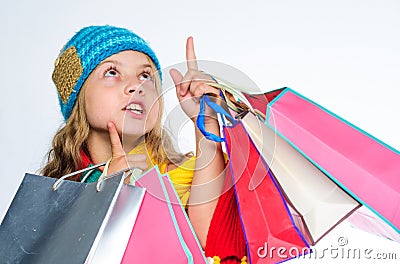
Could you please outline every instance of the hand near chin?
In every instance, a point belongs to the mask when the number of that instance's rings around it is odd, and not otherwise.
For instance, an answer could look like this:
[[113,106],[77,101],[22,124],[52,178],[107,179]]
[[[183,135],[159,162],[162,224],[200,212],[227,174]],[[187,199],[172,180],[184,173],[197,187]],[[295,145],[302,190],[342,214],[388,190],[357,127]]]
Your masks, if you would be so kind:
[[[112,155],[110,164],[108,170],[108,174],[109,174],[129,168],[138,168],[143,171],[147,170],[148,166],[146,160],[146,155],[142,154],[138,154],[126,155],[123,149],[122,144],[114,123],[110,122],[107,126],[108,126],[109,135],[111,144]],[[129,177],[127,177],[123,183],[129,184]]]
[[[171,69],[170,74],[174,82],[176,89],[176,93],[181,106],[186,115],[195,122],[200,109],[199,103],[200,97],[204,94],[212,94],[219,98],[219,92],[217,89],[206,84],[208,82],[213,81],[210,76],[198,70],[198,66],[194,50],[193,37],[188,37],[186,45],[186,57],[188,70],[184,76],[176,69]],[[205,110],[206,122],[214,122],[216,119],[216,113],[207,107]]]

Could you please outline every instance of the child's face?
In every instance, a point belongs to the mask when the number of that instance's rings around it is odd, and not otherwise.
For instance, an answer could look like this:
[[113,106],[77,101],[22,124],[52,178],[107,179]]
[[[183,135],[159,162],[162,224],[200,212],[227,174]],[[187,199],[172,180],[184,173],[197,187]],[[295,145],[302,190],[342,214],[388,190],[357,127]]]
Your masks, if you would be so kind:
[[93,130],[107,131],[107,123],[111,121],[115,124],[119,133],[127,136],[140,137],[154,128],[157,122],[159,109],[158,95],[153,76],[153,71],[148,58],[145,54],[135,51],[130,50],[118,53],[107,58],[99,64],[89,76],[85,82],[85,107],[87,118]]

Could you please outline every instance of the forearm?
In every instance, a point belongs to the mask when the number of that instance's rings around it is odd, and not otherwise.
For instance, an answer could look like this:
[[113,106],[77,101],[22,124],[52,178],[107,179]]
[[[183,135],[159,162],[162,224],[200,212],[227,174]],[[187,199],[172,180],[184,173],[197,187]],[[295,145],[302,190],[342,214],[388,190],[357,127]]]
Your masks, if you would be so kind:
[[[225,175],[224,170],[225,166],[224,157],[221,144],[216,142],[211,141],[205,138],[198,128],[196,126],[196,165],[192,184],[188,210],[189,217],[196,233],[203,248],[205,247],[208,231],[213,214],[218,201],[218,197],[220,196]],[[208,132],[218,135],[220,134],[219,125],[217,120],[214,120],[205,125]]]

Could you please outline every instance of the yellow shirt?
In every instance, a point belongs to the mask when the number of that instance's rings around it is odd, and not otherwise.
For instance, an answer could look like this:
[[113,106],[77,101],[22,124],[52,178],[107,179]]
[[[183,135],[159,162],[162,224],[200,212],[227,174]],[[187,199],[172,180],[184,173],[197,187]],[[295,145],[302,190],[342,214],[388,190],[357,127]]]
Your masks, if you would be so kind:
[[[190,189],[192,182],[194,172],[196,157],[192,157],[183,163],[178,167],[174,169],[167,172],[181,201],[184,208],[186,208],[187,203],[190,195]],[[150,151],[151,150],[147,150],[144,143],[139,145],[129,152],[128,155],[135,154],[145,154],[147,157],[147,163],[150,169],[151,168],[156,165],[158,165],[161,173],[164,174],[166,171],[168,164],[164,163],[164,164],[156,164],[149,155]]]

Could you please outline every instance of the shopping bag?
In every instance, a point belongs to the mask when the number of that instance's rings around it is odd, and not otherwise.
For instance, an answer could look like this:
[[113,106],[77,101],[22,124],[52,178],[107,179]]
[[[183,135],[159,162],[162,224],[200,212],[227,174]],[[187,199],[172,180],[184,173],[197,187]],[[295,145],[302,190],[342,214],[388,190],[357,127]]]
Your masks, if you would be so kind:
[[106,264],[111,263],[121,263],[125,250],[130,237],[131,231],[133,228],[139,213],[139,209],[143,206],[142,202],[145,194],[145,189],[138,187],[124,184],[118,197],[113,210],[94,253],[93,257],[91,257],[91,263],[99,264],[102,263]]
[[194,230],[186,213],[180,201],[177,193],[168,174],[164,174],[166,175],[162,175],[162,180],[165,187],[166,195],[169,199],[179,227],[183,238],[193,256],[194,263],[202,264],[207,262],[204,252],[195,234]]
[[[289,211],[284,198],[272,176],[268,167],[252,143],[241,123],[231,126],[224,126],[224,132],[230,161],[227,176],[231,173],[232,178],[235,188],[240,213],[248,248],[249,259],[250,263],[273,263],[301,255],[309,252],[309,246],[300,232],[295,225]],[[252,179],[254,176],[264,178],[255,189],[252,183]],[[273,249],[281,248],[281,252],[278,255]]]
[[[283,88],[262,94],[254,94],[246,93],[246,89],[240,87],[234,88],[228,85],[216,85],[227,94],[237,102],[231,104],[233,110],[249,111],[257,114],[265,120],[267,125],[274,130],[322,171],[351,196],[364,205],[350,218],[353,225],[376,234],[397,241],[400,234],[399,228],[400,218],[400,152],[394,149],[317,104],[288,88]],[[376,215],[371,217],[370,212]]]
[[310,100],[290,89],[286,88],[281,91],[279,95],[268,104],[266,114],[266,124],[323,171],[327,175],[353,197],[372,211],[396,231],[400,234],[400,152],[385,144],[372,136]]
[[[244,127],[249,137],[266,164],[271,169],[270,174],[275,180],[279,189],[283,194],[288,205],[291,215],[297,226],[306,239],[308,243],[313,245],[317,242],[333,228],[346,218],[360,206],[360,204],[339,187],[315,166],[273,131],[260,121],[253,112],[248,112],[238,113],[236,121],[241,123]],[[251,188],[255,189],[263,182],[265,175],[258,173],[254,173],[250,182],[252,186]],[[207,99],[202,101],[206,102],[212,108],[224,116],[230,115],[220,107]],[[200,124],[200,130],[204,130]]]
[[[275,178],[281,190],[284,194],[287,202],[291,205],[293,217],[297,225],[309,243],[313,245],[316,243],[333,228],[361,206],[360,204],[338,186],[294,148],[263,123],[260,118],[249,112],[240,119],[255,146],[272,171]],[[258,182],[253,182],[256,187]]]
[[207,262],[195,235],[179,201],[174,192],[172,184],[167,176],[162,177],[159,172],[157,166],[155,166],[137,179],[136,185],[147,189],[143,200],[143,204],[140,209],[139,214],[127,245],[124,256],[121,263],[205,263]]
[[[30,174],[26,174],[0,226],[0,255],[3,262],[8,263],[90,263],[97,246],[100,242],[104,230],[116,204],[123,185],[123,172],[103,182],[99,192],[97,183],[88,184],[57,179]],[[131,201],[139,207],[144,193],[144,189],[129,186],[130,190],[134,189],[133,195],[135,199]],[[113,241],[115,247],[126,247],[119,239]],[[135,213],[133,219],[124,218],[126,222],[130,220],[132,227],[136,217]],[[57,186],[56,190],[52,189]],[[132,229],[124,231],[128,232]]]

